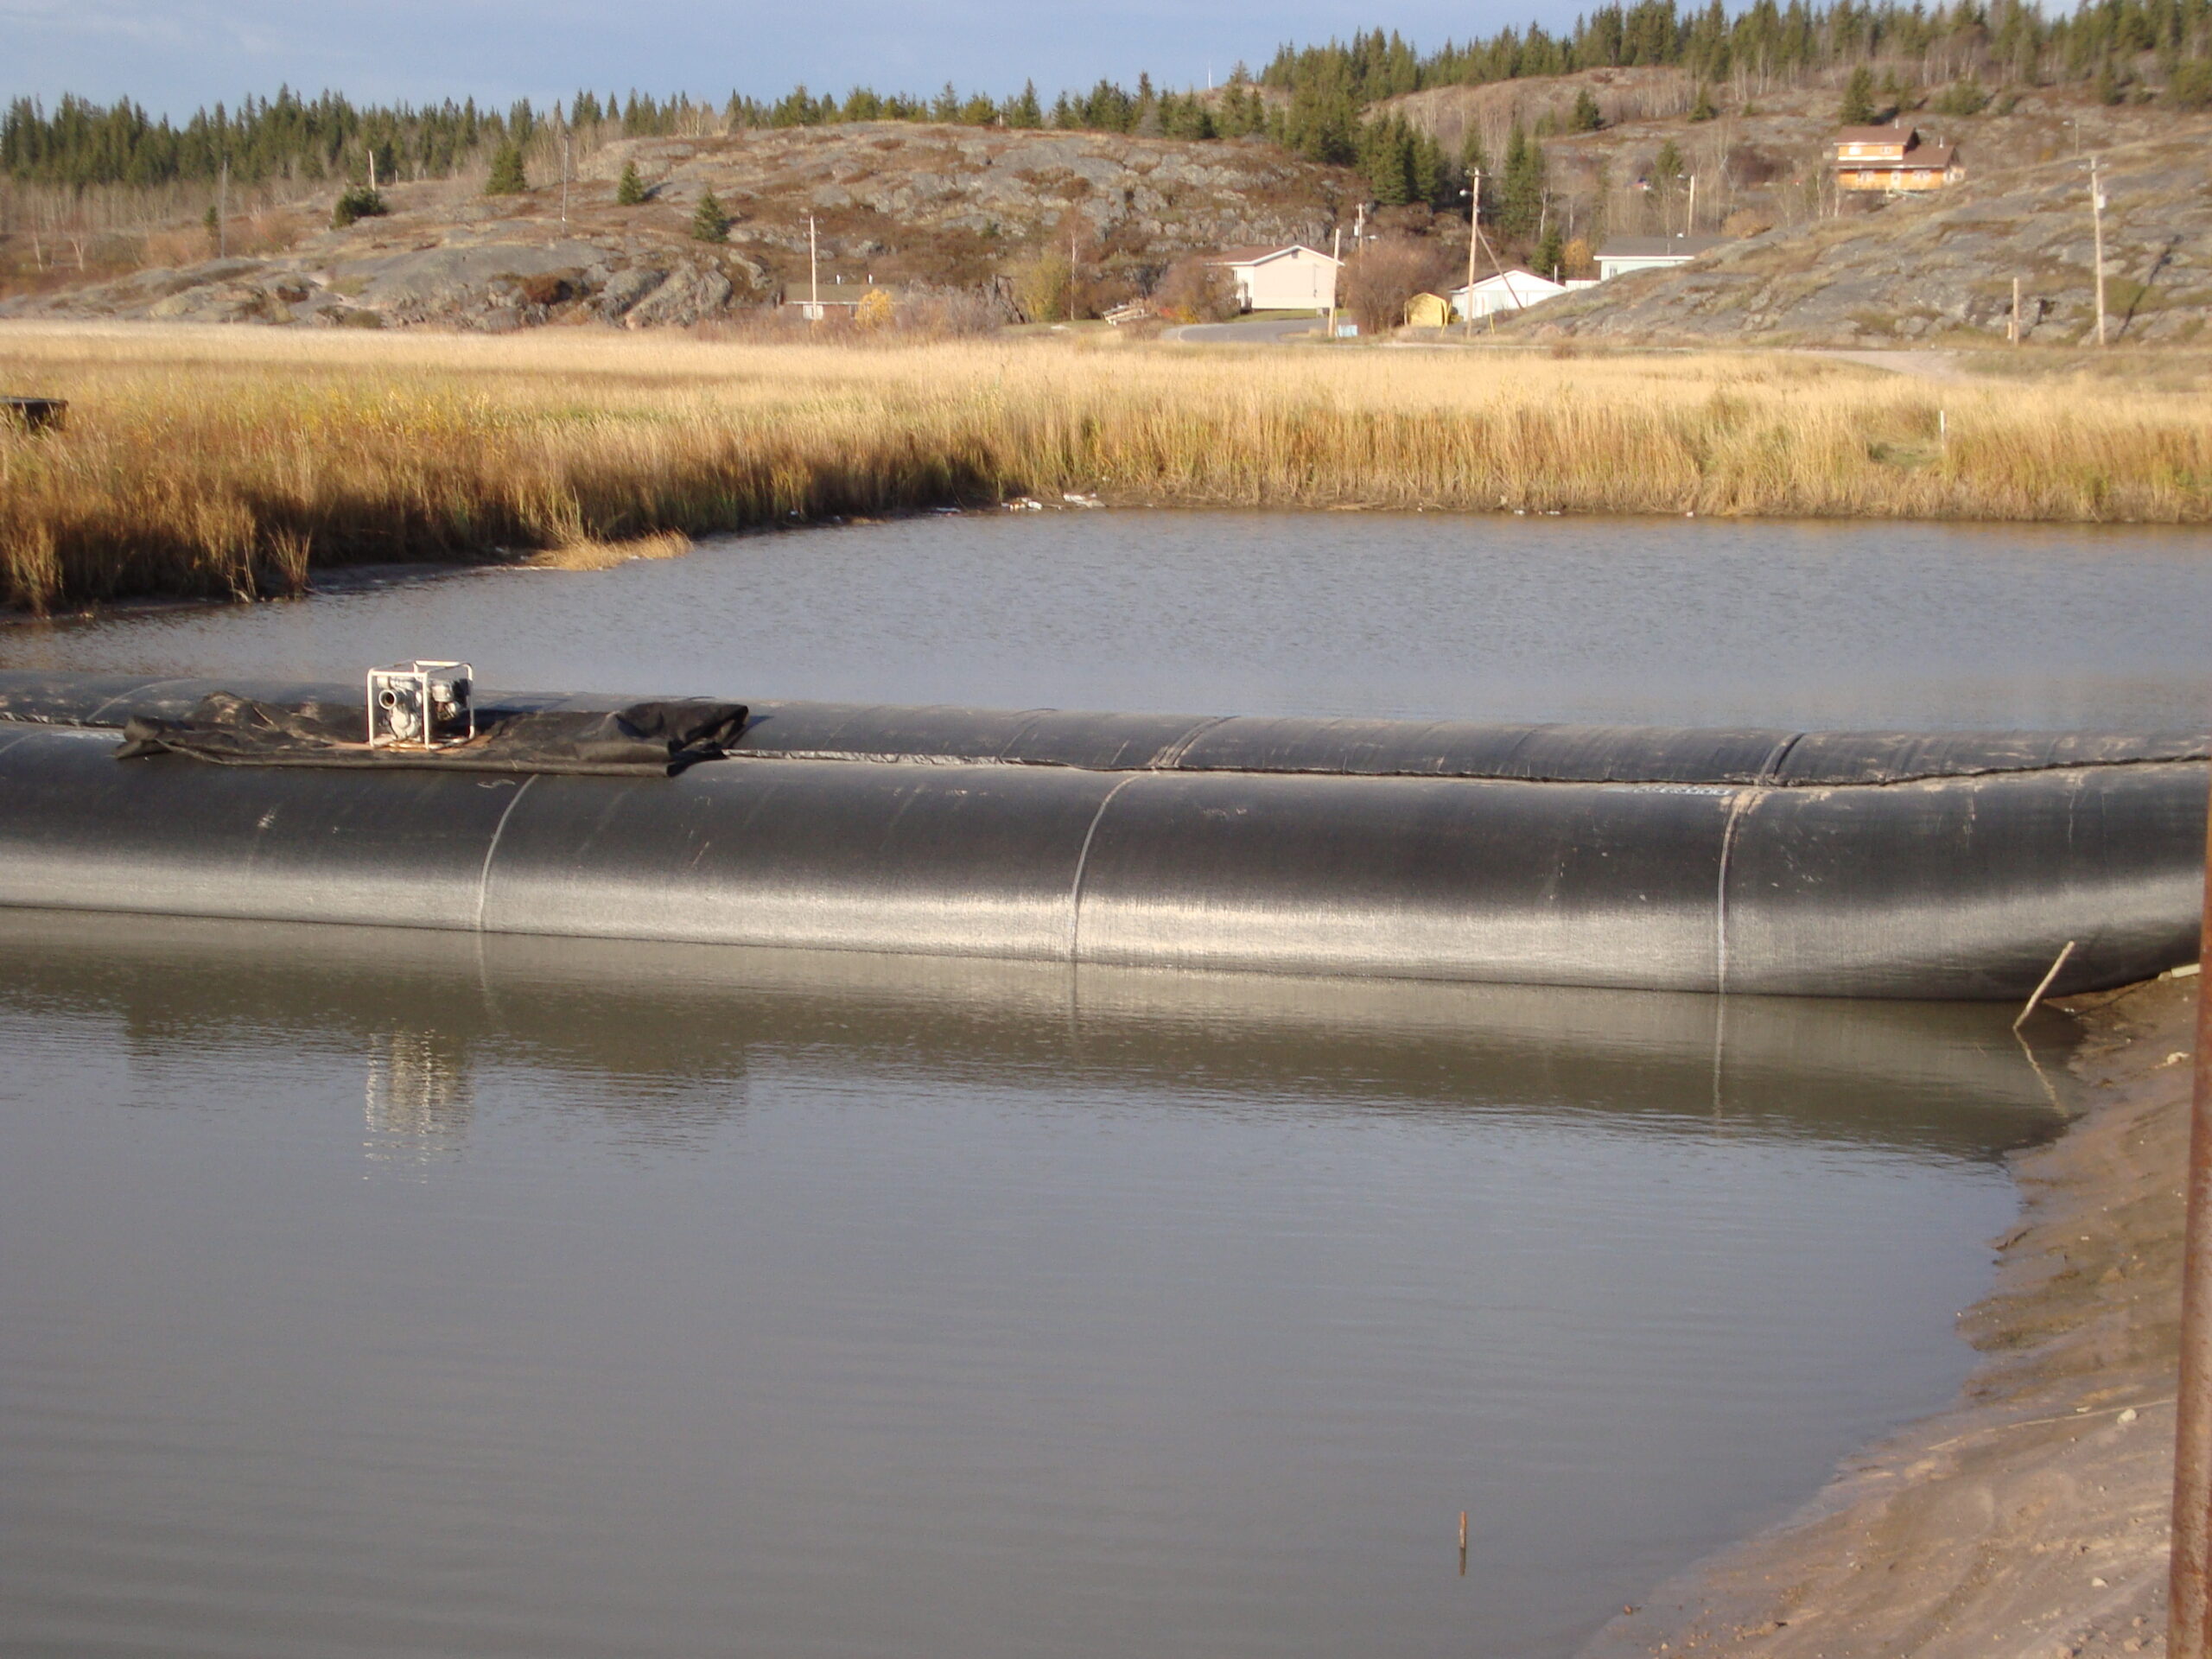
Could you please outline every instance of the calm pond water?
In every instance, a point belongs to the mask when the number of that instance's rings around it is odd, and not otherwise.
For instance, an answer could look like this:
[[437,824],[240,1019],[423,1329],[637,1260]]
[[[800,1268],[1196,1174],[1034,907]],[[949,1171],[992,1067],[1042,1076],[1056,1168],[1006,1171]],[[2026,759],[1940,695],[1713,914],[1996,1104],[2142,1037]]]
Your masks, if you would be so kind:
[[[22,1653],[289,1655],[1449,1654],[1565,1659],[1607,1615],[1720,1542],[1789,1512],[1854,1445],[1948,1400],[1972,1361],[1952,1332],[2016,1203],[1997,1155],[2054,1131],[2050,1101],[1995,1010],[1270,980],[0,912],[0,1648]],[[1807,723],[2198,725],[2208,683],[2193,636],[2212,593],[2192,542],[2164,537],[1398,518],[1075,514],[937,520],[754,538],[604,574],[468,574],[284,605],[0,630],[0,665],[332,676],[410,654],[468,654],[491,683],[1008,704]]]
[[637,563],[603,573],[480,572],[311,601],[0,632],[6,666],[339,676],[407,657],[461,657],[493,686],[1214,713],[1342,714],[1807,727],[2201,728],[2212,719],[2212,672],[2201,625],[2212,610],[2212,544],[2201,532],[2158,530],[1336,514],[1065,512],[949,517],[721,541],[673,563]]

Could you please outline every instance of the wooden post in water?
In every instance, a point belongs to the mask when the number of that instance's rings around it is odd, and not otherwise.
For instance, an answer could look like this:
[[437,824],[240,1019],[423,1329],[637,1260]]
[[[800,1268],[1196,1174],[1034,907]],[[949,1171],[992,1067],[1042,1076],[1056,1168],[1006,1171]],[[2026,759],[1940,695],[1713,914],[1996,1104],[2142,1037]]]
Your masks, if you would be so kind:
[[[2171,1555],[2168,1659],[2212,1659],[2212,1610],[2208,1610],[2208,1568],[2212,1567],[2212,988],[2199,976],[2182,1295],[2182,1322]],[[2212,934],[2212,880],[2208,880],[2204,932],[2200,934],[2200,961],[2203,938]],[[2212,875],[2212,841],[2208,842],[2207,868]]]

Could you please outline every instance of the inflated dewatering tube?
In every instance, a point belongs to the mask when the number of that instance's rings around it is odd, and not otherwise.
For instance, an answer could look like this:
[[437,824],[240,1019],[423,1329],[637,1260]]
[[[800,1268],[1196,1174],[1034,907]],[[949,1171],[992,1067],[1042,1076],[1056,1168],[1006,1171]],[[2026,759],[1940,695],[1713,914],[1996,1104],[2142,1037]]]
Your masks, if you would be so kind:
[[[359,700],[352,687],[0,675],[0,904],[267,919],[1224,969],[1744,993],[1951,998],[2024,998],[2072,941],[2057,992],[2143,978],[2196,957],[2210,742],[2202,734],[1867,734],[986,711],[759,702],[736,753],[670,779],[224,767],[174,755],[118,763],[114,728],[133,713],[175,719],[218,687],[265,699]],[[601,709],[628,700],[484,695],[493,706]]]

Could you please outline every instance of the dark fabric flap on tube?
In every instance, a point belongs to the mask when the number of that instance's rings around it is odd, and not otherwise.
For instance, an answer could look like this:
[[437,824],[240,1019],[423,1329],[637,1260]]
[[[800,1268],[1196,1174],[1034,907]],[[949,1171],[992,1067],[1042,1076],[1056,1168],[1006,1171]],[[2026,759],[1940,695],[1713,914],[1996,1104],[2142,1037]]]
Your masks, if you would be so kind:
[[607,711],[481,711],[475,734],[465,741],[434,749],[367,745],[362,706],[326,702],[270,703],[218,691],[205,697],[187,718],[175,721],[135,716],[127,721],[117,759],[130,760],[170,753],[230,766],[389,768],[621,776],[672,776],[697,762],[721,759],[738,741],[749,713],[746,705],[705,700],[648,701]]

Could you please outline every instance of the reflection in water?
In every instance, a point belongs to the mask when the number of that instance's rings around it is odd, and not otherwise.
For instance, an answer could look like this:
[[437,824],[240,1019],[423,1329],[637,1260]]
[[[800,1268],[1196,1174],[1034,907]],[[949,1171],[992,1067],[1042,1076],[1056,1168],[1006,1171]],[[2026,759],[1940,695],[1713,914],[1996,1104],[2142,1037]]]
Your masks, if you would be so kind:
[[466,1055],[447,1033],[418,1029],[380,1033],[370,1040],[365,1094],[365,1119],[370,1138],[365,1147],[371,1162],[420,1161],[457,1152],[466,1138],[471,1109]]
[[[1949,1396],[1968,1358],[1949,1332],[2013,1203],[1994,1156],[2056,1127],[1999,1009],[1289,979],[0,911],[0,1527],[14,1541],[0,1645],[568,1656],[1205,1653],[1213,1659],[1382,1651],[1563,1659],[1607,1613],[1705,1550],[1788,1510],[1854,1444]],[[1469,1511],[1465,1577],[1451,1540]]]
[[966,1079],[1080,1079],[1230,1107],[1297,1098],[1304,1109],[1465,1110],[1491,1103],[1635,1116],[1663,1129],[1735,1121],[1768,1134],[1960,1152],[2013,1140],[2050,1121],[2049,1096],[2009,1033],[2006,1010],[1972,1004],[1701,996],[1545,987],[1313,979],[1008,962],[0,910],[0,954],[11,959],[0,1003],[111,1007],[146,1057],[340,1041],[367,1054],[371,1129],[450,1147],[467,1133],[474,1066],[523,1065],[549,1081],[548,1108],[591,1108],[649,1135],[713,1122],[742,1109],[747,1071],[830,1057],[847,1072]]

